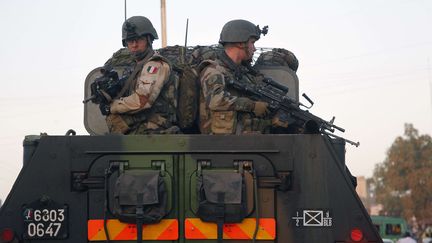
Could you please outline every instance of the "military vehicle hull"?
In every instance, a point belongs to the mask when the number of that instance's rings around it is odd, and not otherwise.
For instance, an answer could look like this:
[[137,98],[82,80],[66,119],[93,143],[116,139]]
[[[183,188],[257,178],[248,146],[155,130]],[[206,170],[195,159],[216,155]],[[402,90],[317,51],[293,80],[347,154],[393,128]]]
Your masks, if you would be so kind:
[[[23,167],[0,212],[0,231],[5,237],[13,235],[13,242],[135,242],[139,234],[145,242],[217,242],[217,223],[201,221],[198,214],[198,178],[205,171],[243,173],[248,214],[240,222],[223,224],[223,242],[281,242],[285,243],[314,242],[382,242],[356,192],[344,162],[344,144],[320,135],[255,135],[233,136],[181,135],[152,135],[147,136],[50,136],[28,137],[25,142]],[[165,185],[165,213],[159,223],[143,224],[143,231],[137,230],[137,223],[129,221],[143,214],[137,210],[129,212],[129,220],[121,219],[115,208],[119,177],[124,172],[158,171]],[[123,195],[135,197],[137,190],[123,186]]]

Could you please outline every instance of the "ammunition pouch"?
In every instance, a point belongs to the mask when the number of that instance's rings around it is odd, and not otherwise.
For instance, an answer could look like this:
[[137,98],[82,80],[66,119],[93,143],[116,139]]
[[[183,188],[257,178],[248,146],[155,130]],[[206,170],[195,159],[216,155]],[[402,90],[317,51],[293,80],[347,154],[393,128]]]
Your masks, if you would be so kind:
[[211,111],[211,130],[213,134],[234,134],[235,132],[236,125],[237,121],[237,112],[233,111]]
[[239,173],[231,172],[203,171],[201,176],[198,177],[198,182],[197,186],[198,192],[198,198],[199,202],[197,214],[201,221],[217,223],[218,233],[218,240],[222,239],[223,235],[223,223],[240,223],[248,214],[248,209],[246,193],[246,187],[243,175]]
[[167,205],[168,197],[165,183],[159,171],[126,170],[118,177],[114,187],[114,200],[112,212],[120,221],[130,223],[135,223],[139,218],[143,224],[151,224],[158,223],[167,213]]

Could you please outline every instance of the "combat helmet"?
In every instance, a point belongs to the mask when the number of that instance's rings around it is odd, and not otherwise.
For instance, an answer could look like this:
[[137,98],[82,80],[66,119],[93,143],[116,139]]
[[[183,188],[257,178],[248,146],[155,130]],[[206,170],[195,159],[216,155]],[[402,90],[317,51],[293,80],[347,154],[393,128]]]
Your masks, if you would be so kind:
[[158,36],[156,31],[151,22],[148,18],[141,16],[134,16],[129,18],[123,23],[122,30],[122,43],[126,48],[126,39],[134,38],[143,36],[148,35],[151,37],[151,40],[158,39]]
[[220,44],[229,43],[245,42],[249,40],[249,38],[254,37],[258,40],[261,34],[265,35],[268,31],[268,26],[266,26],[261,30],[258,25],[254,25],[254,24],[248,21],[240,19],[236,19],[238,20],[233,20],[226,23],[222,29],[220,36],[219,42]]

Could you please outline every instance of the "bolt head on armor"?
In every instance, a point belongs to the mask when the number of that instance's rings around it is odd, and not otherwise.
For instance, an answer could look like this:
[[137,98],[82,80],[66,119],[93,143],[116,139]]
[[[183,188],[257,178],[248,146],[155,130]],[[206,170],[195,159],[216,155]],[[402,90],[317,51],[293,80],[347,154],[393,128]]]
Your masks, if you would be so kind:
[[158,36],[156,31],[151,22],[148,18],[141,16],[134,16],[129,18],[123,23],[122,30],[122,43],[126,48],[126,40],[131,39],[135,39],[149,35],[152,40],[157,39],[158,39]]
[[219,44],[229,43],[233,43],[246,42],[252,37],[259,39],[261,34],[265,35],[268,31],[268,26],[266,26],[261,30],[258,25],[254,25],[254,24],[246,20],[236,19],[238,20],[233,20],[226,23],[222,29],[220,35]]

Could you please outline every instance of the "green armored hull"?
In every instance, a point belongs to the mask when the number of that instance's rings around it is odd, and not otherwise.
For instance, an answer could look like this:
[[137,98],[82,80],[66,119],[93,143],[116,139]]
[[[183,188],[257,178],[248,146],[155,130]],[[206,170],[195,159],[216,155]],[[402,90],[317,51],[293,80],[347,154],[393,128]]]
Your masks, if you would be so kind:
[[320,135],[271,135],[227,136],[185,135],[148,136],[27,136],[24,145],[24,165],[0,212],[0,230],[3,236],[13,236],[14,242],[136,242],[138,236],[145,242],[218,242],[253,242],[307,243],[312,242],[382,242],[356,192],[344,162],[344,144]]

